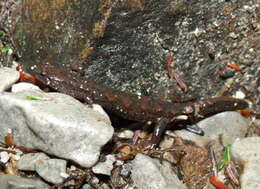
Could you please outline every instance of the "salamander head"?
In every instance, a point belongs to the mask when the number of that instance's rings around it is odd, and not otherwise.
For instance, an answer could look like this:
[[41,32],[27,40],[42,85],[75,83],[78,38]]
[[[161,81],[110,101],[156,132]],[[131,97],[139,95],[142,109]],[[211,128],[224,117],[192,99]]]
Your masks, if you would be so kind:
[[49,82],[52,81],[63,81],[67,79],[67,74],[62,70],[64,69],[60,67],[56,64],[51,62],[46,62],[42,64],[37,66],[33,71],[35,78],[44,84],[49,85]]

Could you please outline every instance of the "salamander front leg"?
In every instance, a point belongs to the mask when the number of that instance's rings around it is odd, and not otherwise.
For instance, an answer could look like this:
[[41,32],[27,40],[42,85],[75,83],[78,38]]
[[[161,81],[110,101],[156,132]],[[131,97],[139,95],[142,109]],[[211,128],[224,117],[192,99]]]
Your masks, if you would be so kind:
[[154,128],[153,133],[149,146],[150,148],[154,148],[158,146],[159,142],[160,142],[163,134],[169,122],[169,119],[165,118],[158,118],[156,124]]

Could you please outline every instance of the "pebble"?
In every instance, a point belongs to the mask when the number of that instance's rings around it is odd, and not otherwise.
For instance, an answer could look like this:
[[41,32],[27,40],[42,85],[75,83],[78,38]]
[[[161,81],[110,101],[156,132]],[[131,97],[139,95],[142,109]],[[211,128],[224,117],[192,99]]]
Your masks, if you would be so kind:
[[260,188],[260,176],[259,178],[260,172],[260,150],[259,152],[260,146],[260,137],[258,136],[256,137],[250,137],[239,140],[236,141],[232,146],[231,152],[232,156],[233,159],[243,165],[243,170],[241,175],[240,178],[241,185],[241,189],[255,189]]
[[3,150],[0,154],[0,161],[5,164],[6,163],[9,161],[10,157],[8,153],[4,151]]
[[232,97],[237,98],[244,99],[246,95],[245,94],[245,93],[239,90],[240,91],[236,91],[235,95]]
[[66,172],[66,166],[67,162],[65,160],[57,159],[52,159],[43,153],[29,153],[24,155],[23,155],[19,161],[17,163],[17,167],[19,170],[28,171],[35,171],[44,179],[49,182],[54,184],[58,184],[64,181],[68,176]]
[[44,160],[47,160],[51,158],[46,155],[47,154],[41,153],[27,153],[29,154],[24,154],[17,163],[17,167],[19,170],[28,171],[35,171],[36,164]]
[[43,160],[37,163],[35,169],[38,174],[45,180],[51,183],[55,184],[59,184],[61,183],[67,178],[66,169],[67,162],[65,160],[57,159],[45,159],[47,160]]
[[179,180],[177,176],[173,171],[170,163],[165,161],[161,164],[159,160],[158,159],[154,159],[148,156],[141,154],[137,154],[135,158],[132,162],[132,172],[131,177],[136,187],[142,189],[170,189],[174,188],[183,189],[187,189],[187,187]]
[[250,122],[238,113],[236,112],[229,111],[225,112],[222,112],[202,120],[196,124],[205,132],[204,136],[200,136],[192,133],[185,130],[180,130],[175,132],[175,134],[185,139],[194,141],[198,145],[202,146],[206,145],[210,142],[215,141],[219,141],[220,137],[221,137],[222,144],[225,146],[228,144],[232,144],[237,138],[242,138],[246,135],[249,123]]
[[33,189],[31,188],[40,189],[50,189],[51,187],[46,184],[39,179],[24,178],[19,176],[7,174],[3,175],[0,175],[0,183],[1,189],[12,189],[10,188],[17,189]]
[[82,189],[94,189],[88,184],[84,184],[82,187]]
[[113,164],[116,160],[117,159],[113,156],[115,155],[108,155],[107,154],[106,159],[104,162],[100,162],[92,168],[92,171],[97,174],[101,174],[110,176],[111,174],[111,172],[113,168]]
[[0,92],[2,92],[10,88],[12,85],[13,84],[18,81],[20,76],[19,72],[12,68],[5,67],[1,67],[3,68],[0,68]]
[[[29,89],[13,93],[7,92],[0,93],[0,128],[4,128],[0,134],[0,141],[5,142],[4,138],[10,129],[14,131],[14,136],[16,145],[34,149],[38,149],[48,154],[51,154],[61,158],[71,160],[79,164],[84,167],[92,167],[98,160],[101,148],[104,145],[111,139],[114,130],[111,124],[109,117],[98,111],[94,110],[75,99],[67,95],[59,93],[46,93],[38,89],[34,90]],[[27,99],[28,96],[38,97],[40,100]]]
[[128,139],[129,139],[133,138],[134,134],[135,133],[131,130],[125,129],[127,130],[124,130],[120,132],[116,133],[119,138]]

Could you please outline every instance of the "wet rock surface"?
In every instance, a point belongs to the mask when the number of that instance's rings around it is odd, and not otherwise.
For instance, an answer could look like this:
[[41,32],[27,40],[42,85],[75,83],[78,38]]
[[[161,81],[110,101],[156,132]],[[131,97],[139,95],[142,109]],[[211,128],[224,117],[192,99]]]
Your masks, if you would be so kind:
[[[86,75],[91,77],[99,83],[122,90],[140,94],[156,96],[165,99],[178,101],[213,96],[232,95],[240,88],[254,102],[259,105],[258,95],[259,91],[252,92],[257,85],[258,81],[253,75],[259,75],[259,69],[255,69],[259,61],[259,47],[258,43],[259,21],[257,14],[259,10],[256,0],[246,1],[242,0],[230,1],[187,1],[171,0],[165,1],[161,0],[127,1],[62,1],[27,1],[22,2],[21,8],[14,15],[20,15],[20,19],[15,22],[13,29],[13,37],[22,56],[21,63],[28,67],[46,61],[53,61],[59,64],[74,65],[71,67],[84,67]],[[190,88],[185,94],[178,86],[176,82],[168,77],[166,60],[168,55],[172,55],[174,60],[173,71],[178,72]],[[232,69],[227,66],[231,61],[243,68],[243,72]]]
[[[0,108],[2,112],[0,116],[1,124],[1,141],[4,141],[4,138],[10,129],[14,132],[16,145],[23,146],[30,148],[39,149],[48,153],[64,158],[69,159],[87,167],[92,166],[98,159],[100,149],[112,136],[113,132],[113,128],[107,115],[102,114],[82,104],[78,101],[67,95],[51,93],[45,93],[40,90],[29,90],[15,93],[8,93],[6,92],[0,95]],[[36,100],[28,99],[28,96],[39,97],[41,100]]]

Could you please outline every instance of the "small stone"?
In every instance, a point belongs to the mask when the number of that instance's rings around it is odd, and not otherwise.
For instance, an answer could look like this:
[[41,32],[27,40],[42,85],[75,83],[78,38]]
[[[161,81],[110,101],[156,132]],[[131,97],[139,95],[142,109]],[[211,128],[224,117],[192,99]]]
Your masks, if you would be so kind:
[[245,93],[241,91],[237,91],[233,97],[235,98],[244,99],[245,97]]
[[130,139],[134,136],[134,132],[131,130],[125,129],[127,130],[124,130],[120,132],[117,133],[117,136],[120,138],[126,139]]
[[36,166],[36,172],[45,180],[51,183],[56,184],[62,183],[67,177],[63,177],[62,175],[67,175],[66,172],[66,166],[67,162],[65,160],[57,159],[46,159],[48,160],[43,160],[37,163]]
[[19,170],[30,171],[35,171],[36,164],[40,163],[41,161],[50,159],[46,154],[42,153],[27,153],[29,154],[24,154],[17,163],[17,167]]
[[7,174],[3,175],[0,175],[0,183],[1,189],[21,189],[33,189],[31,188],[40,189],[48,189],[51,187],[47,185],[47,184],[43,182],[39,179],[24,178],[19,176]]
[[187,187],[179,180],[177,176],[172,169],[170,163],[165,161],[164,160],[162,164],[161,165],[159,160],[150,158],[151,157],[141,154],[137,154],[135,158],[132,163],[132,172],[131,177],[136,187],[142,189],[171,189],[175,188],[182,189],[187,189]]
[[92,168],[92,171],[97,174],[101,174],[110,176],[111,174],[111,172],[113,168],[113,164],[116,160],[114,156],[112,155],[107,155],[106,158],[105,162],[100,162]]
[[5,151],[2,151],[0,154],[0,159],[2,163],[7,163],[8,162],[10,158],[9,154]]
[[233,39],[237,39],[238,37],[238,35],[233,32],[232,31],[229,35],[229,37],[231,37]]
[[84,184],[82,187],[82,189],[94,189],[88,184]]
[[73,165],[71,165],[70,170],[71,171],[75,171],[77,168]]
[[5,90],[10,88],[12,85],[18,81],[20,76],[19,72],[12,68],[5,67],[1,67],[3,68],[0,68],[0,92],[5,91]]

